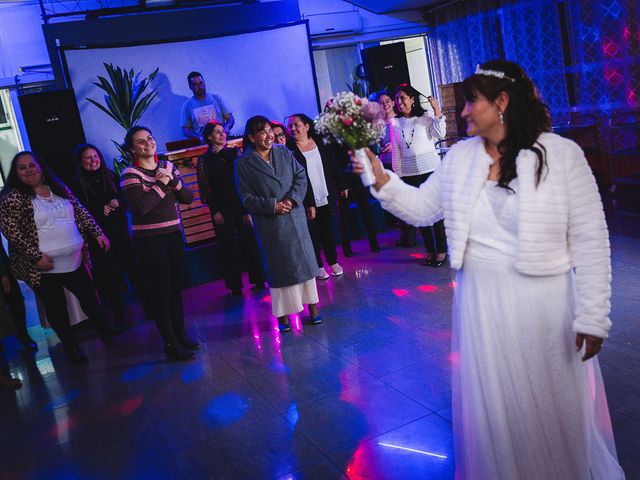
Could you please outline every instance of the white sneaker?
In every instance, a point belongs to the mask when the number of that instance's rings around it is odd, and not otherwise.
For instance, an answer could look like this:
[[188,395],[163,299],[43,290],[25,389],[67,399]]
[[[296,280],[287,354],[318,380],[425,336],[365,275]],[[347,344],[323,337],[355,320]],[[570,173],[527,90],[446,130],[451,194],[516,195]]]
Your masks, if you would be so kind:
[[344,272],[342,267],[337,263],[334,264],[330,266],[331,271],[331,275],[336,276],[344,275],[343,274]]
[[316,279],[321,280],[325,280],[329,278],[330,276],[323,267],[320,267],[316,275]]

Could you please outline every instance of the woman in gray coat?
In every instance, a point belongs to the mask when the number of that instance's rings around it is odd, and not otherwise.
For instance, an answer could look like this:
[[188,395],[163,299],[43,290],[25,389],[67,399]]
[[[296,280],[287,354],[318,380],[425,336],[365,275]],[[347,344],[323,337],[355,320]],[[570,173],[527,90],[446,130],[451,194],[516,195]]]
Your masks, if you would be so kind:
[[243,205],[251,214],[266,262],[267,277],[270,289],[273,313],[277,318],[282,332],[291,331],[289,315],[303,311],[303,305],[307,303],[312,324],[318,324],[322,322],[317,304],[318,298],[315,277],[317,266],[314,250],[309,234],[303,200],[307,190],[306,172],[284,145],[274,145],[274,137],[269,120],[262,116],[254,116],[247,121],[244,134],[245,153],[236,164],[236,179],[238,191]]

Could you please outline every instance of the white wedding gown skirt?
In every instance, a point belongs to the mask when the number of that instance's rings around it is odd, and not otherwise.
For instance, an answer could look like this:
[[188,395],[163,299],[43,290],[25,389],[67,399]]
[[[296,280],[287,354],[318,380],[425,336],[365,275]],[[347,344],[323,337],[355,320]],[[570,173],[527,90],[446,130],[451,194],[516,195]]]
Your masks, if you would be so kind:
[[574,307],[573,273],[541,277],[526,276],[514,271],[512,257],[498,253],[491,242],[485,243],[482,235],[501,236],[508,241],[513,233],[499,226],[501,222],[514,224],[505,210],[493,208],[484,191],[474,212],[470,241],[462,269],[457,274],[454,305],[453,346],[453,420],[457,479],[490,480],[611,480],[625,478],[617,459],[605,392],[597,358],[584,362],[575,346],[575,334],[571,329]]

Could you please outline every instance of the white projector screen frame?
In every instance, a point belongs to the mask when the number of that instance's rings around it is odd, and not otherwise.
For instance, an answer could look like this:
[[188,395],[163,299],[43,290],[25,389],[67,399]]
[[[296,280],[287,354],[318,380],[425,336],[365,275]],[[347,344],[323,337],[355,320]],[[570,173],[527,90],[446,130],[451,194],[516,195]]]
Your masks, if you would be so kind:
[[151,128],[160,151],[165,151],[165,142],[183,139],[179,118],[182,105],[192,94],[188,87],[187,76],[190,71],[202,72],[207,85],[207,92],[221,95],[234,114],[236,122],[231,134],[242,135],[245,123],[251,116],[259,114],[281,121],[291,113],[302,112],[314,117],[318,112],[318,92],[307,25],[306,21],[257,31],[185,41],[111,47],[64,47],[61,51],[68,82],[74,89],[87,141],[100,148],[109,166],[118,153],[110,139],[122,142],[125,131],[112,119],[85,99],[89,97],[104,104],[104,92],[93,84],[98,75],[107,77],[103,62],[142,72],[144,78],[159,66],[159,73],[153,84],[158,90],[159,94],[138,124]]

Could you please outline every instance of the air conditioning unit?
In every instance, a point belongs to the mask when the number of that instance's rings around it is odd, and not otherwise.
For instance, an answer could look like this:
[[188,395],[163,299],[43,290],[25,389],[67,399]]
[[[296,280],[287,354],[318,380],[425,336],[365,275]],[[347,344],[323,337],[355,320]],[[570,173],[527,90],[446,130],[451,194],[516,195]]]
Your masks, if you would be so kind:
[[323,36],[346,35],[360,32],[362,28],[361,18],[359,12],[355,11],[331,13],[324,14],[310,15],[304,16],[309,22],[310,35],[314,37]]

